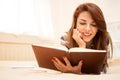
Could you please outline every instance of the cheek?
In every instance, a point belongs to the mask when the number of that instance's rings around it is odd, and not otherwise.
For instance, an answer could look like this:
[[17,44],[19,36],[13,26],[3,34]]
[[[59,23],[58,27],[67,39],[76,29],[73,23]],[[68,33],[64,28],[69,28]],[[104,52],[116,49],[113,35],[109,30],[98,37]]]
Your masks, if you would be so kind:
[[94,29],[93,31],[95,35],[97,34],[98,30],[99,29]]
[[93,34],[96,34],[98,32],[98,28],[96,27],[92,27],[91,30]]
[[79,26],[78,25],[76,29],[80,32],[82,32],[83,28]]

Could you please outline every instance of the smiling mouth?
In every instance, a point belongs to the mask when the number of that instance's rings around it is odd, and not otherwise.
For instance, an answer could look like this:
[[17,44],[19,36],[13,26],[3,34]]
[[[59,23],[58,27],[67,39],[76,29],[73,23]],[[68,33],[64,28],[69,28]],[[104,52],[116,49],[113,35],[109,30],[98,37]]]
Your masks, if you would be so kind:
[[83,33],[83,36],[88,37],[92,35],[91,33]]

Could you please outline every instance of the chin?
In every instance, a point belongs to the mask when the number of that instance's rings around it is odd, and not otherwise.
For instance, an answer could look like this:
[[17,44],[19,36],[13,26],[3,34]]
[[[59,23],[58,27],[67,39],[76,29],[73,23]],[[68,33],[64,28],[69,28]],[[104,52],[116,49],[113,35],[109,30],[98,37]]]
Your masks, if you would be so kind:
[[91,41],[92,40],[85,40],[83,41],[87,43]]

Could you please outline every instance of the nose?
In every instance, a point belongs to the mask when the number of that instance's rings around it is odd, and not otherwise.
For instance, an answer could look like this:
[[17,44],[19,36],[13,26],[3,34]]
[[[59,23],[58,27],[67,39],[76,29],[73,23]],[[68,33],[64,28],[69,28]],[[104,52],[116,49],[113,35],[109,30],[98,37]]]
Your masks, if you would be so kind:
[[88,26],[87,24],[85,28],[88,32],[91,28],[91,27],[88,23]]

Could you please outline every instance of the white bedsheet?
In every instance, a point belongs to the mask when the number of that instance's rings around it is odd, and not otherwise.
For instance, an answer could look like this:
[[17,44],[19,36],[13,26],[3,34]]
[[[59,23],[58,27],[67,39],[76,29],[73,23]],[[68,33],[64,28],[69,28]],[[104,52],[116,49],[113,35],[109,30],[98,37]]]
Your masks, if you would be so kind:
[[80,75],[69,73],[62,73],[58,71],[51,70],[42,68],[39,68],[36,62],[37,61],[0,61],[0,80],[120,80],[120,58],[116,58],[114,59],[110,62],[110,66],[108,70],[107,74],[94,75],[90,74],[92,75]]

